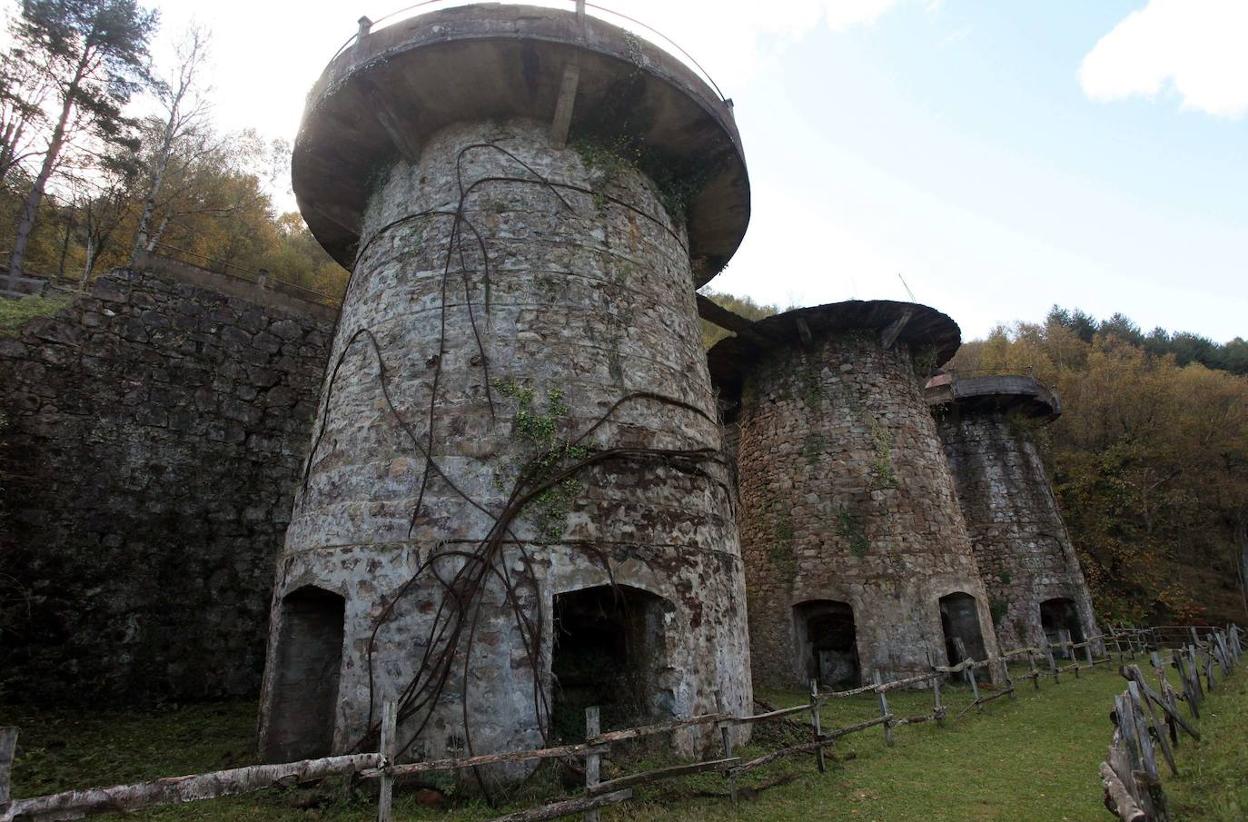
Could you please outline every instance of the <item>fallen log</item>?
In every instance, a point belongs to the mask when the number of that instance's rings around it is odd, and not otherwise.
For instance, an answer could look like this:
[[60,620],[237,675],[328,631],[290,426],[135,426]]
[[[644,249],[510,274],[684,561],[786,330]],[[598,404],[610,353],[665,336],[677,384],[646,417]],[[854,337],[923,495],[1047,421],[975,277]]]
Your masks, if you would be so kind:
[[626,801],[632,798],[633,794],[632,790],[622,790],[617,792],[596,796],[564,800],[537,807],[497,817],[490,822],[539,822],[539,820],[548,820],[596,809]]
[[[581,756],[591,753],[606,753],[609,747],[605,745],[593,745],[585,743],[526,751],[516,751],[493,754],[486,754],[463,758],[450,758],[409,763],[391,766],[388,771],[391,776],[397,777],[437,771],[456,770],[491,765],[520,762],[532,760]],[[385,773],[379,768],[370,768],[360,772],[359,777],[366,779],[377,779]]]
[[377,752],[269,765],[260,765],[196,775],[163,778],[154,781],[102,788],[90,788],[13,801],[0,814],[0,822],[10,822],[14,819],[73,813],[84,814],[133,811],[153,806],[177,804],[241,794],[269,787],[287,785],[330,776],[354,773],[380,766],[381,756]]
[[1104,793],[1104,803],[1106,808],[1123,822],[1146,822],[1147,817],[1137,804],[1115,772],[1107,763],[1101,762],[1100,771]]
[[592,796],[607,793],[627,787],[709,771],[726,770],[731,765],[740,761],[738,756],[721,759],[673,766],[625,776],[601,782],[587,789],[588,794]]

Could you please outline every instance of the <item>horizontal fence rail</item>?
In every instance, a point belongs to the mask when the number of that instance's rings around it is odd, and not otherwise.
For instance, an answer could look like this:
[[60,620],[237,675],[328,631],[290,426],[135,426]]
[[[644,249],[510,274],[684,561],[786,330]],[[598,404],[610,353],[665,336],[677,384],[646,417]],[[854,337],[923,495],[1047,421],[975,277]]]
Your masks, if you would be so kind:
[[[929,672],[884,681],[877,671],[869,684],[842,691],[822,691],[812,680],[807,703],[739,717],[724,711],[601,733],[597,708],[587,709],[586,740],[570,745],[406,763],[393,762],[397,725],[393,703],[384,704],[379,752],[247,767],[118,786],[70,791],[26,799],[8,799],[8,778],[18,729],[0,729],[0,821],[62,818],[66,815],[124,811],[225,797],[337,775],[380,781],[378,820],[390,822],[394,781],[399,777],[553,759],[580,760],[585,764],[586,784],[583,794],[497,818],[496,822],[547,819],[581,813],[590,818],[601,808],[631,800],[637,786],[703,773],[720,773],[727,784],[729,797],[736,800],[739,776],[792,756],[813,755],[818,771],[826,771],[825,750],[847,736],[880,728],[886,746],[892,746],[897,728],[929,723],[943,725],[950,719],[942,690],[947,680],[963,678],[974,699],[953,720],[999,699],[1016,697],[1015,678],[1031,680],[1037,690],[1045,677],[1059,684],[1061,675],[1112,663],[1148,657],[1157,671],[1163,648],[1170,648],[1182,685],[1178,691],[1161,677],[1160,691],[1147,686],[1135,665],[1123,665],[1131,689],[1151,705],[1163,706],[1149,727],[1198,735],[1191,723],[1177,714],[1177,701],[1186,701],[1194,718],[1200,695],[1213,686],[1214,676],[1224,676],[1242,653],[1240,629],[1234,626],[1224,633],[1211,627],[1167,626],[1141,629],[1117,628],[1076,643],[1064,634],[1058,643],[1010,650],[976,661],[959,648],[960,663],[940,666],[929,659]],[[719,732],[722,751],[716,758],[599,780],[599,762],[616,744],[703,727]],[[809,736],[808,741],[788,745],[744,761],[734,751],[732,729],[765,722],[789,723]],[[834,701],[874,693],[880,715],[839,728],[821,728],[820,708]],[[932,691],[931,711],[917,716],[898,716],[889,708],[888,693],[904,688]],[[994,692],[982,693],[975,672],[997,673],[1001,685]],[[1106,796],[1119,796],[1125,808],[1134,794],[1119,781],[1105,784]],[[1010,671],[1010,663],[1027,663],[1028,672]],[[1166,817],[1121,817],[1139,822]]]

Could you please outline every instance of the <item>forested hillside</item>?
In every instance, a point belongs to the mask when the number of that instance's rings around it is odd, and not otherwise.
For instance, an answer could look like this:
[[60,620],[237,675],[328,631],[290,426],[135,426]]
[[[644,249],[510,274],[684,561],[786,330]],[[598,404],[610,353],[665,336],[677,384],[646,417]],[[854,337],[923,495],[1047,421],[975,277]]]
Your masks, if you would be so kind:
[[30,0],[14,8],[5,3],[9,46],[0,57],[0,252],[14,273],[57,278],[79,285],[146,250],[214,270],[253,277],[263,269],[272,276],[334,296],[342,291],[347,275],[317,244],[297,213],[281,213],[273,199],[287,188],[290,147],[284,141],[268,139],[253,131],[225,133],[213,122],[211,33],[195,27],[179,34],[176,58],[154,66],[148,51],[160,24],[157,13],[128,0]]
[[1058,389],[1065,410],[1060,419],[1038,431],[1061,505],[1099,610],[1104,617],[1140,622],[1244,619],[1248,613],[1242,582],[1248,557],[1248,353],[1248,346],[1241,338],[1220,346],[1198,335],[1155,330],[1147,335],[1121,314],[1099,323],[1084,312],[1054,308],[1044,322],[997,328],[987,339],[965,343],[949,366],[961,372],[1033,370],[1036,377]]

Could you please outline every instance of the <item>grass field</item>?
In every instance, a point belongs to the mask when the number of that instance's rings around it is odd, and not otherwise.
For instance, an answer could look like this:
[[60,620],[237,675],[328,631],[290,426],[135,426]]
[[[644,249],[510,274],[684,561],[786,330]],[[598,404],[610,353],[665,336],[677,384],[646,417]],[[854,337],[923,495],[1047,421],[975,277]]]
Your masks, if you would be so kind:
[[1173,778],[1163,771],[1163,782],[1173,814],[1180,820],[1210,820],[1214,822],[1240,822],[1248,818],[1248,670],[1245,666],[1246,659],[1235,673],[1208,697],[1201,707],[1201,743],[1194,745],[1184,739],[1177,757],[1181,776]]
[[55,293],[49,296],[29,296],[19,299],[0,298],[0,336],[14,336],[26,322],[37,317],[52,315],[70,303],[72,299],[67,295]]
[[[1108,715],[1113,695],[1125,687],[1117,674],[1100,668],[1078,680],[1066,674],[1059,686],[1046,681],[1039,692],[1022,682],[1015,700],[999,700],[954,722],[951,718],[970,702],[970,694],[958,687],[946,691],[951,720],[942,728],[929,724],[896,729],[896,746],[886,749],[880,727],[843,739],[826,775],[815,772],[812,755],[791,759],[742,780],[742,788],[785,777],[793,780],[732,804],[722,796],[726,787],[719,776],[705,775],[639,791],[641,800],[602,814],[608,820],[804,820],[812,818],[866,820],[1111,820],[1102,806],[1097,768],[1112,735]],[[239,702],[162,709],[148,714],[19,711],[0,720],[23,728],[14,775],[14,796],[23,797],[65,789],[236,766],[253,762],[254,703]],[[1243,819],[1248,800],[1245,708],[1248,704],[1248,677],[1238,674],[1211,700],[1202,725],[1207,739],[1199,749],[1189,743],[1180,750],[1184,779],[1166,779],[1179,819]],[[138,819],[368,820],[375,818],[375,803],[365,791],[338,783],[313,789],[276,791],[137,814]],[[450,798],[441,809],[425,807],[411,790],[395,800],[398,819],[475,821],[525,807],[557,793],[554,775],[541,773],[499,810],[476,800]],[[825,729],[879,716],[874,695],[829,704],[821,714]],[[896,716],[922,714],[930,709],[930,692],[890,694],[890,707]],[[605,765],[606,777],[622,763],[631,771],[659,763],[657,756],[634,753],[635,761]],[[763,697],[780,704],[800,704],[800,694],[764,693]],[[752,744],[743,755],[760,754],[769,748]]]

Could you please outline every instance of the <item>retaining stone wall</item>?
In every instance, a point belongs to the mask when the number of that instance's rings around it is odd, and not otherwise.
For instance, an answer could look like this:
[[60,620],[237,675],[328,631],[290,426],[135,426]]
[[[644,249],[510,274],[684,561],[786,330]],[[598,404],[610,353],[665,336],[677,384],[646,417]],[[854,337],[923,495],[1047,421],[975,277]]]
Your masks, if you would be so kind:
[[92,290],[52,317],[31,321],[16,337],[0,337],[0,404],[7,422],[0,434],[0,462],[6,515],[0,537],[0,698],[16,700],[117,702],[164,698],[190,699],[253,693],[259,688],[273,564],[284,533],[320,386],[332,324],[319,306],[305,312],[280,309],[238,296],[228,296],[148,272],[121,270],[98,279]]

